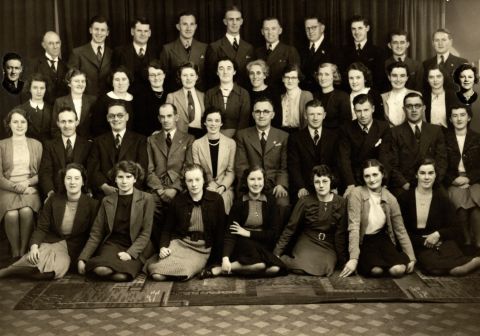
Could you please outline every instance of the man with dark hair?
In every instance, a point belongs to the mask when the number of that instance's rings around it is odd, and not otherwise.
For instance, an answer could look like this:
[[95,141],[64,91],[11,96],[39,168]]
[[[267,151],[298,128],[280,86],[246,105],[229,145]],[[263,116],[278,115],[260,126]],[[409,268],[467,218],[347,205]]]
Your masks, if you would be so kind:
[[397,62],[405,63],[408,67],[408,80],[405,86],[411,90],[421,91],[423,87],[423,68],[420,62],[407,56],[407,52],[410,45],[409,34],[403,30],[396,30],[389,33],[389,37],[388,48],[391,50],[392,54],[385,62],[385,69],[388,77],[389,72],[387,70],[390,65]]
[[91,142],[77,134],[76,129],[79,123],[77,115],[71,107],[63,107],[59,112],[57,116],[56,124],[60,130],[61,135],[44,143],[42,158],[39,171],[39,184],[44,197],[49,198],[54,192],[58,191],[60,186],[63,182],[58,179],[58,173],[61,169],[65,168],[67,164],[74,162],[86,166],[91,147]]
[[343,71],[351,64],[355,62],[361,62],[371,70],[373,79],[372,87],[383,93],[384,83],[384,66],[385,56],[381,49],[372,43],[372,41],[368,39],[368,33],[371,27],[369,21],[364,17],[357,15],[350,20],[350,29],[354,40],[346,46],[343,53],[344,57],[343,66]]
[[428,59],[423,62],[424,75],[424,88],[428,88],[427,75],[427,70],[436,64],[438,64],[443,73],[447,75],[444,80],[444,86],[445,90],[452,90],[457,91],[453,78],[453,73],[458,66],[464,63],[469,63],[466,59],[456,56],[451,53],[453,39],[449,30],[442,28],[435,30],[432,36],[432,43],[436,53],[434,57]]
[[53,106],[56,98],[64,96],[68,94],[69,90],[65,81],[65,76],[68,70],[68,67],[65,61],[60,57],[61,51],[61,41],[59,35],[53,31],[47,31],[44,35],[41,45],[45,51],[45,54],[35,60],[32,67],[32,73],[39,73],[48,78],[49,82],[47,88],[48,88],[44,100],[49,104]]
[[305,77],[301,84],[302,88],[313,93],[319,91],[320,87],[316,79],[316,75],[315,74],[320,64],[327,62],[331,62],[335,63],[332,47],[329,42],[325,38],[325,26],[322,20],[315,16],[310,16],[304,19],[305,32],[309,43],[299,50],[302,62],[302,72]]
[[[110,131],[95,138],[93,144],[91,154],[88,161],[88,171],[91,185],[94,195],[98,198],[109,195],[117,191],[116,183],[109,178],[109,172],[114,166],[117,163],[124,160],[129,160],[139,163],[146,172],[148,162],[146,138],[143,136],[127,129],[127,124],[129,117],[124,101],[116,100],[109,105],[106,117],[111,127]],[[140,189],[143,187],[144,181],[137,180],[135,186]]]
[[96,96],[100,96],[108,91],[109,84],[107,80],[110,73],[111,67],[112,50],[104,43],[109,34],[109,24],[106,18],[102,16],[95,16],[90,20],[89,31],[92,37],[90,42],[73,50],[68,63],[69,68],[76,68],[86,73],[88,84],[85,90],[85,94],[91,94]]
[[334,172],[337,167],[336,161],[338,142],[337,132],[328,129],[322,126],[326,116],[326,112],[320,100],[315,99],[308,102],[305,106],[305,116],[308,126],[290,135],[288,142],[288,173],[290,180],[290,194],[293,199],[304,197],[310,193],[312,189],[311,173],[314,166],[322,164],[327,164]]
[[184,165],[193,163],[192,152],[192,144],[194,140],[194,136],[177,129],[177,122],[179,118],[176,107],[172,104],[167,103],[160,106],[158,114],[158,118],[162,126],[162,130],[147,138],[148,166],[148,170],[146,181],[148,188],[152,190],[156,204],[154,225],[152,231],[152,241],[157,248],[160,238],[161,226],[163,223],[166,210],[169,204],[178,192],[183,190],[182,181]]
[[21,56],[16,53],[10,52],[4,55],[2,64],[3,70],[3,74],[4,78],[2,84],[3,88],[11,94],[18,95],[23,90],[24,82],[20,78],[23,71],[23,64]]
[[176,81],[176,71],[179,66],[188,62],[193,62],[199,67],[199,78],[196,87],[204,93],[206,87],[205,70],[205,60],[207,44],[194,39],[194,35],[197,28],[196,16],[192,13],[188,12],[182,12],[178,17],[176,28],[179,32],[179,37],[174,41],[164,45],[163,49],[160,55],[160,61],[163,69],[166,71],[167,83],[166,87],[168,92],[173,92],[181,88],[181,84]]
[[447,158],[446,147],[442,127],[422,121],[425,111],[425,105],[421,93],[413,92],[406,95],[404,99],[404,109],[406,116],[406,121],[402,124],[392,128],[392,137],[389,152],[391,170],[390,183],[390,190],[397,197],[405,191],[409,190],[416,179],[416,168],[420,161],[428,157],[434,159],[436,163],[436,182],[441,183],[445,175],[447,167]]
[[390,128],[387,122],[375,119],[373,117],[375,107],[373,98],[368,94],[360,94],[355,97],[353,101],[354,109],[357,119],[341,126],[340,130],[339,149],[338,153],[339,159],[339,168],[343,184],[346,189],[344,197],[348,195],[354,187],[363,184],[363,177],[362,166],[365,160],[370,159],[377,159],[385,165],[387,160],[382,149],[387,146],[390,140]]
[[277,17],[268,17],[263,20],[261,32],[265,39],[265,44],[255,50],[255,57],[265,60],[269,68],[269,75],[265,83],[279,91],[282,86],[282,78],[284,70],[287,65],[295,64],[300,65],[301,63],[299,54],[295,47],[285,44],[279,40],[282,33],[282,27]]
[[[240,37],[240,30],[243,23],[242,13],[238,7],[232,6],[226,10],[223,22],[226,27],[226,34],[220,39],[210,44],[207,50],[207,61],[209,72],[210,74],[216,73],[217,69],[216,68],[218,60],[227,57],[236,62],[238,69],[236,73],[235,80],[239,85],[245,88],[249,87],[250,83],[246,67],[247,63],[251,61],[253,57],[254,50],[253,46]],[[212,87],[217,84],[217,76],[210,76],[212,79],[209,86]]]
[[130,86],[130,90],[135,97],[137,93],[148,88],[148,75],[146,70],[149,63],[150,62],[158,57],[158,50],[154,44],[150,42],[151,32],[151,25],[147,18],[143,17],[139,17],[132,21],[130,28],[130,33],[132,37],[132,42],[122,46],[115,48],[112,58],[112,68],[114,69],[120,66],[125,66],[133,75],[133,82]]

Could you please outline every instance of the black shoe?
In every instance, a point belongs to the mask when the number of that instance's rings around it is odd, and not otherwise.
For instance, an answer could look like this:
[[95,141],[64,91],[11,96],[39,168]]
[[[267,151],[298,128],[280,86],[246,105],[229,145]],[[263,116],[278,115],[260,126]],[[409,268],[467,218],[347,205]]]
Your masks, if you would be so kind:
[[216,276],[213,273],[211,268],[204,268],[199,275],[199,279],[204,280],[202,279],[212,278]]

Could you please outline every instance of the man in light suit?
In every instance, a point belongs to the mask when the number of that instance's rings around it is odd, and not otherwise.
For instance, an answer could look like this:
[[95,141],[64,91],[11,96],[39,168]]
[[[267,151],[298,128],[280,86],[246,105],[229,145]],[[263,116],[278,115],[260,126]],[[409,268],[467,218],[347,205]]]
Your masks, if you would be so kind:
[[285,208],[289,206],[289,201],[288,190],[289,186],[287,166],[287,151],[288,133],[276,128],[271,127],[271,122],[274,117],[273,103],[267,98],[260,98],[254,105],[252,113],[256,126],[244,129],[238,131],[236,135],[237,148],[235,160],[235,171],[238,181],[240,181],[246,169],[253,166],[260,166],[264,168],[266,173],[264,191],[268,194],[272,193],[276,200],[278,205]]
[[443,72],[446,75],[444,79],[444,86],[445,90],[450,90],[457,91],[453,78],[453,73],[458,66],[464,63],[469,63],[466,59],[453,55],[451,52],[453,40],[450,31],[441,27],[433,33],[432,39],[432,43],[436,53],[434,57],[428,59],[423,62],[424,75],[424,88],[428,88],[428,82],[426,77],[428,69],[435,64],[438,64]]
[[393,128],[392,129],[391,145],[388,152],[390,159],[391,172],[390,189],[395,196],[398,196],[412,187],[412,183],[416,180],[416,169],[419,162],[428,157],[434,159],[436,163],[436,182],[441,183],[446,173],[447,165],[447,160],[446,147],[443,132],[441,126],[433,125],[426,122],[422,119],[425,112],[425,106],[422,95],[419,93],[414,92],[406,95],[404,99],[404,108],[407,120],[402,124]]
[[308,102],[305,107],[306,111],[305,116],[308,126],[290,135],[288,142],[288,172],[290,179],[290,194],[294,199],[303,197],[309,194],[313,187],[311,176],[312,168],[317,165],[326,164],[335,172],[337,166],[336,161],[338,146],[338,137],[337,132],[321,126],[327,114],[320,100],[315,99]]
[[[240,30],[243,23],[242,13],[238,7],[232,6],[226,10],[223,22],[227,29],[225,36],[218,40],[210,44],[207,50],[207,61],[209,73],[215,73],[218,61],[223,58],[227,57],[236,63],[238,69],[236,74],[235,81],[241,86],[245,88],[249,87],[250,83],[246,67],[247,63],[252,60],[254,52],[253,46],[240,37]],[[217,77],[215,76],[211,76],[212,80],[209,87],[212,87],[218,84]]]
[[407,56],[407,52],[410,45],[409,34],[403,30],[398,30],[390,32],[389,37],[388,47],[392,52],[392,56],[385,61],[385,70],[387,78],[389,74],[387,70],[390,65],[397,62],[404,62],[408,67],[409,72],[408,75],[408,80],[405,86],[406,87],[411,90],[415,90],[421,92],[423,88],[423,67],[420,62]]
[[44,34],[41,45],[45,51],[45,54],[35,60],[32,66],[32,73],[40,73],[50,80],[49,81],[48,90],[44,98],[47,103],[53,106],[55,99],[67,95],[69,91],[65,81],[65,76],[68,70],[66,62],[60,57],[61,49],[61,41],[59,35],[55,32],[49,31]]
[[160,235],[168,206],[171,201],[179,191],[183,191],[182,180],[182,172],[185,164],[193,163],[191,147],[194,140],[193,136],[178,129],[177,124],[179,117],[175,105],[167,103],[160,106],[158,117],[163,130],[147,138],[148,168],[147,179],[146,184],[152,191],[156,205],[155,210],[155,217],[151,239],[156,249],[160,240]]
[[[148,161],[146,139],[143,135],[138,134],[127,129],[127,124],[129,117],[125,104],[122,100],[116,100],[108,107],[107,118],[111,128],[110,131],[95,138],[93,144],[91,154],[88,160],[88,171],[90,179],[90,184],[93,190],[94,195],[98,198],[117,192],[116,182],[109,178],[109,171],[119,162],[125,160],[129,160],[139,163],[146,172]],[[143,180],[137,179],[135,186],[139,189],[143,189]]]
[[179,38],[172,42],[164,45],[163,49],[160,55],[160,60],[162,67],[166,72],[167,81],[166,86],[168,93],[178,90],[181,86],[177,83],[175,74],[179,66],[187,62],[193,62],[199,67],[199,79],[196,86],[204,92],[206,88],[205,60],[207,44],[194,39],[194,35],[197,28],[197,24],[195,14],[188,12],[184,12],[178,15],[178,22],[175,27],[179,32]]
[[362,166],[365,160],[370,159],[375,159],[379,160],[385,165],[387,160],[383,155],[382,147],[387,146],[390,140],[390,128],[387,122],[375,119],[373,117],[375,107],[373,98],[367,94],[360,94],[355,97],[353,101],[355,112],[357,119],[341,126],[340,133],[338,155],[338,163],[343,185],[346,189],[344,194],[344,198],[352,191],[354,187],[363,184],[363,175]]
[[318,66],[323,63],[328,62],[333,62],[334,59],[332,47],[329,42],[325,40],[325,25],[319,17],[315,16],[310,16],[304,19],[305,32],[309,43],[299,50],[300,56],[302,60],[302,64],[301,65],[303,74],[305,77],[301,84],[301,88],[313,93],[319,91],[320,87],[316,79],[315,73],[318,71]]
[[86,73],[88,84],[86,88],[85,93],[99,96],[108,91],[108,86],[107,79],[110,73],[111,67],[112,50],[104,43],[109,34],[109,24],[106,18],[99,16],[95,16],[90,20],[89,31],[92,37],[90,42],[73,50],[68,63],[69,68],[76,68]]
[[122,46],[115,48],[112,57],[112,69],[116,69],[120,66],[125,66],[133,75],[133,81],[130,86],[130,91],[133,95],[135,97],[137,93],[149,87],[147,68],[150,62],[154,60],[158,57],[158,51],[155,45],[150,42],[151,32],[151,25],[147,18],[143,17],[138,17],[132,21],[130,31],[132,38],[132,42]]
[[73,162],[82,164],[85,168],[91,147],[91,142],[77,134],[76,129],[79,123],[77,115],[71,107],[64,107],[58,112],[56,123],[62,135],[46,142],[44,146],[39,172],[39,184],[44,197],[48,198],[58,190],[60,185],[63,181],[58,181],[58,172],[68,164]]
[[282,43],[279,39],[282,32],[282,28],[278,19],[274,17],[264,18],[261,32],[265,39],[265,45],[255,50],[255,56],[266,61],[269,68],[269,75],[266,81],[266,84],[280,90],[282,87],[282,79],[283,73],[287,65],[298,64],[296,65],[301,65],[300,57],[295,47]]

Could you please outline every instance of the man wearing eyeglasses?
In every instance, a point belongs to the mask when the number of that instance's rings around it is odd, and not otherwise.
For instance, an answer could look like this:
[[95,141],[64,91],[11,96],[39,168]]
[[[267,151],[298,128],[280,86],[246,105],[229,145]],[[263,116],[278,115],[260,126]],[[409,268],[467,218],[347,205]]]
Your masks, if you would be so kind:
[[425,109],[423,98],[419,93],[413,92],[406,95],[404,99],[404,109],[406,116],[406,121],[402,124],[392,128],[392,138],[388,154],[390,157],[391,175],[390,182],[390,189],[394,195],[398,197],[402,193],[410,189],[415,179],[416,169],[419,162],[428,157],[434,159],[436,163],[437,182],[442,182],[446,172],[447,164],[446,147],[443,133],[440,126],[430,124],[423,120]]
[[289,206],[287,160],[287,149],[288,133],[271,126],[271,122],[275,115],[272,102],[267,98],[260,98],[254,105],[252,114],[255,121],[255,126],[237,131],[236,137],[237,147],[235,160],[236,164],[235,171],[238,181],[240,181],[246,169],[255,166],[260,166],[264,168],[266,174],[264,190],[266,194],[272,194],[276,199],[278,205],[285,208]]
[[[107,119],[112,130],[95,138],[89,160],[88,169],[91,187],[96,198],[100,199],[117,191],[115,181],[109,176],[109,172],[114,166],[117,163],[124,160],[130,160],[139,163],[145,171],[147,171],[148,161],[146,139],[145,137],[131,131],[127,130],[127,123],[129,118],[124,101],[117,100],[111,103],[108,108]],[[137,188],[142,189],[143,183],[143,179],[138,179],[136,183]]]

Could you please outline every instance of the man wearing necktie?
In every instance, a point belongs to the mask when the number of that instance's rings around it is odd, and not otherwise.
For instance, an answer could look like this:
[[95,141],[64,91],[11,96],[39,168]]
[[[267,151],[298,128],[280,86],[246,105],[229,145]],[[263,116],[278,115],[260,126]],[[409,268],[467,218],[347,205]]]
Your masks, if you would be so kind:
[[368,159],[376,159],[380,161],[387,167],[388,159],[386,155],[388,153],[383,150],[390,140],[390,125],[386,122],[373,118],[374,108],[375,110],[374,101],[371,95],[367,94],[359,94],[353,99],[354,111],[357,118],[341,126],[339,138],[338,157],[338,165],[342,181],[342,187],[345,188],[344,197],[348,196],[355,186],[362,185],[363,181],[363,175],[362,164]]
[[[237,66],[236,83],[243,87],[248,87],[249,83],[248,74],[246,68],[247,63],[253,60],[254,49],[253,46],[240,37],[240,32],[243,22],[242,13],[238,7],[232,6],[225,11],[223,22],[226,27],[226,32],[224,36],[218,40],[211,43],[207,50],[207,62],[209,73],[215,73],[218,60],[227,57],[236,62]],[[212,87],[218,84],[218,78],[212,75],[209,79],[209,87]]]
[[91,38],[90,42],[82,46],[73,49],[68,64],[68,68],[77,68],[86,74],[88,84],[84,93],[99,96],[107,92],[109,85],[107,81],[111,68],[112,50],[106,45],[105,41],[109,34],[109,24],[106,18],[101,16],[95,16],[90,20],[89,31]]
[[130,90],[134,97],[140,93],[140,91],[148,89],[149,85],[148,79],[148,75],[145,69],[147,68],[150,61],[157,59],[159,55],[157,45],[150,39],[151,35],[151,25],[148,19],[144,17],[137,17],[131,22],[130,29],[130,33],[132,37],[132,41],[124,45],[115,48],[112,57],[112,68],[115,69],[121,66],[125,66],[133,75],[133,82],[131,83]]
[[469,62],[465,59],[454,55],[451,52],[453,40],[452,36],[449,30],[443,28],[439,28],[433,33],[432,42],[436,55],[432,58],[428,59],[423,62],[424,74],[424,88],[428,88],[428,82],[426,77],[428,69],[435,64],[438,64],[445,74],[444,85],[445,90],[450,90],[457,91],[457,86],[454,82],[453,78],[453,74],[456,68],[462,64]]
[[[115,100],[108,108],[107,117],[111,130],[95,138],[88,163],[88,170],[90,178],[90,184],[96,198],[100,198],[106,195],[109,195],[117,191],[116,183],[108,173],[114,166],[117,163],[124,160],[130,160],[138,163],[146,170],[148,165],[148,161],[146,139],[143,135],[138,134],[127,129],[127,124],[129,117],[125,103],[121,100]],[[136,187],[141,190],[144,184],[144,179],[137,179]]]
[[320,64],[327,62],[333,62],[332,49],[331,45],[325,40],[325,26],[323,22],[319,17],[313,16],[305,18],[304,23],[305,31],[308,43],[304,48],[299,50],[302,62],[301,66],[304,77],[303,81],[300,83],[300,87],[305,90],[312,92],[312,93],[321,90],[315,77],[315,74]]
[[39,172],[39,183],[43,197],[48,198],[54,193],[61,189],[61,184],[64,182],[57,179],[59,170],[65,168],[67,164],[73,162],[81,164],[85,167],[90,153],[91,146],[91,142],[77,134],[76,129],[79,123],[77,115],[70,107],[64,107],[59,112],[57,116],[56,125],[59,129],[61,134],[53,139],[45,142]]
[[391,148],[387,151],[390,158],[391,173],[389,188],[396,197],[400,195],[411,188],[416,180],[416,169],[419,162],[427,157],[435,160],[436,181],[441,183],[445,175],[447,167],[447,153],[442,127],[425,122],[423,118],[425,111],[424,99],[420,93],[412,92],[405,96],[403,105],[406,116],[406,121],[402,124],[392,128],[392,135]]
[[152,241],[157,248],[158,246],[162,225],[168,206],[177,193],[183,190],[182,181],[182,171],[184,166],[193,162],[191,147],[194,140],[193,136],[178,129],[177,124],[179,117],[175,105],[167,103],[160,106],[158,116],[160,122],[162,126],[162,130],[147,138],[147,149],[149,162],[146,183],[148,188],[151,189],[156,204],[154,222],[152,230]]
[[266,81],[267,85],[280,91],[282,87],[282,79],[283,73],[287,65],[297,64],[301,64],[300,57],[295,47],[285,44],[279,40],[282,33],[282,27],[278,18],[272,17],[264,18],[263,22],[261,32],[265,39],[265,42],[263,46],[255,50],[255,58],[264,59],[269,67],[269,75]]
[[68,87],[65,81],[65,76],[68,70],[66,62],[60,57],[61,51],[61,41],[59,35],[55,32],[49,31],[44,34],[41,46],[45,50],[45,54],[35,60],[32,66],[33,73],[40,73],[49,79],[49,83],[47,92],[45,96],[45,101],[49,104],[53,106],[56,98],[64,96],[69,93]]
[[308,126],[290,135],[288,141],[288,173],[290,180],[289,186],[291,199],[295,199],[303,197],[309,194],[309,190],[313,187],[311,183],[311,173],[314,166],[322,164],[328,165],[333,171],[337,171],[338,137],[338,133],[322,126],[326,116],[326,112],[320,100],[315,99],[308,102],[305,107],[305,116]]

